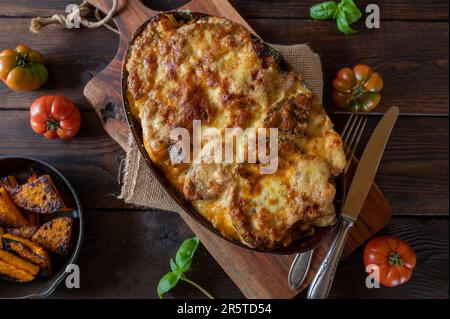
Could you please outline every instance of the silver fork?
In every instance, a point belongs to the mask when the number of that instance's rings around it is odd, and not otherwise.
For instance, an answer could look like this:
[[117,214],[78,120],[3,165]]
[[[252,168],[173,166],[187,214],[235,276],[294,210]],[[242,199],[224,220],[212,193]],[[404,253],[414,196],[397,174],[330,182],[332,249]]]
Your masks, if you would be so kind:
[[[345,167],[342,174],[346,174],[350,166],[353,157],[367,122],[367,118],[363,117],[358,114],[352,113],[347,121],[341,134],[343,142],[347,162]],[[288,280],[289,286],[293,289],[298,289],[304,281],[309,271],[314,251],[313,249],[306,252],[297,254],[292,263],[288,276]],[[345,178],[343,178],[343,199],[345,199],[346,191],[346,185]]]

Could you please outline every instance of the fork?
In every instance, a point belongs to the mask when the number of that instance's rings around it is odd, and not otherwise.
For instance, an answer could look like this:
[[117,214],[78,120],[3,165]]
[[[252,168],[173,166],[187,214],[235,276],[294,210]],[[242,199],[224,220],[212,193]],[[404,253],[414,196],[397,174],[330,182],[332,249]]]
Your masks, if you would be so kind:
[[[341,134],[343,142],[346,159],[346,163],[343,172],[344,176],[347,172],[358,145],[367,122],[367,118],[363,117],[358,114],[352,113],[347,121]],[[291,265],[288,276],[288,284],[293,289],[298,289],[304,281],[309,271],[314,251],[313,249],[306,252],[297,254],[294,259]],[[345,199],[346,191],[346,179],[343,177],[343,199]]]

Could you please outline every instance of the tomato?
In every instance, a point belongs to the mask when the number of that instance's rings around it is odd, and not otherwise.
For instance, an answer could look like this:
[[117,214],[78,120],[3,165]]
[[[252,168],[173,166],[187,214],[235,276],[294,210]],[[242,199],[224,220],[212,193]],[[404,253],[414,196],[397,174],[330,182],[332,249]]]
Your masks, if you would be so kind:
[[347,67],[340,70],[333,82],[334,89],[332,93],[332,98],[336,105],[342,108],[348,109],[355,112],[361,111],[368,112],[374,109],[381,102],[381,94],[379,93],[383,87],[383,80],[380,74],[376,72],[368,65],[359,64],[352,69]]
[[44,58],[39,52],[35,51],[24,45],[20,45],[15,49],[7,49],[0,52],[0,79],[10,88],[15,91],[31,91],[35,90],[45,83],[48,78],[48,72],[44,64]]
[[364,252],[364,261],[366,268],[370,263],[379,266],[380,278],[380,283],[385,286],[391,287],[403,284],[411,278],[413,270],[416,264],[416,254],[406,242],[394,236],[382,236],[371,239],[366,245]]
[[73,102],[67,98],[62,96],[42,96],[34,101],[30,109],[30,123],[33,130],[39,134],[43,134],[46,138],[53,139],[58,138],[65,139],[69,139],[75,136],[80,128],[81,120],[81,116],[80,112]]

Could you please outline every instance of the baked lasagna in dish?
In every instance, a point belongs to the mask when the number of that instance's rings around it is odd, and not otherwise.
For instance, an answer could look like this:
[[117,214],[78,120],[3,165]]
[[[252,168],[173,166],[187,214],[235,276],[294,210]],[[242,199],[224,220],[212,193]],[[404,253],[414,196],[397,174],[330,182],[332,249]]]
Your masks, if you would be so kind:
[[[242,26],[223,18],[206,16],[177,19],[171,14],[161,14],[146,25],[131,43],[124,62],[126,98],[133,115],[141,123],[144,146],[150,158],[162,171],[181,196],[190,201],[195,209],[226,237],[252,247],[268,249],[289,245],[292,241],[313,234],[316,228],[333,225],[336,221],[334,199],[336,192],[334,178],[341,173],[346,163],[341,137],[333,130],[333,125],[317,98],[305,85],[301,76],[285,69],[280,55],[254,36]],[[200,121],[202,133],[214,128],[223,134],[227,128],[276,128],[278,148],[277,170],[269,174],[261,174],[262,162],[238,162],[195,161],[178,163],[173,161],[173,148],[179,141],[173,139],[171,132],[176,128],[185,128],[192,137],[194,121]],[[204,150],[225,141],[206,137],[201,140],[200,148]],[[236,135],[235,140],[247,145],[248,137]],[[252,150],[246,149],[246,159]],[[275,137],[269,133],[267,141]]]

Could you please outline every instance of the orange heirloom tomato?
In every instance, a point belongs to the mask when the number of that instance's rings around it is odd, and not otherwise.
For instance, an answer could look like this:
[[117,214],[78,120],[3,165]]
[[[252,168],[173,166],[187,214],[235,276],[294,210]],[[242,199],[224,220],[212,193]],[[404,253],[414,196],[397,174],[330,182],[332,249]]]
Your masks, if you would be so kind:
[[416,264],[416,254],[406,242],[393,236],[382,236],[374,238],[367,243],[364,252],[364,262],[366,267],[371,264],[379,265],[380,282],[382,285],[390,287],[400,285],[406,282],[411,278],[413,270]]
[[342,108],[357,112],[361,111],[368,112],[374,109],[381,102],[381,94],[379,93],[383,87],[383,80],[380,74],[376,72],[368,65],[358,64],[352,69],[347,67],[340,70],[333,82],[334,89],[332,94],[332,98],[336,105]]
[[48,72],[44,64],[44,58],[39,52],[35,51],[24,45],[19,45],[15,50],[11,49],[7,49],[0,52],[0,79],[10,88],[15,91],[31,91],[35,90],[45,83],[48,77]]
[[62,96],[42,96],[34,101],[30,109],[30,124],[35,133],[42,134],[47,138],[52,139],[58,138],[65,139],[69,139],[75,136],[80,128],[81,120],[81,116],[80,112],[73,102],[67,98]]

